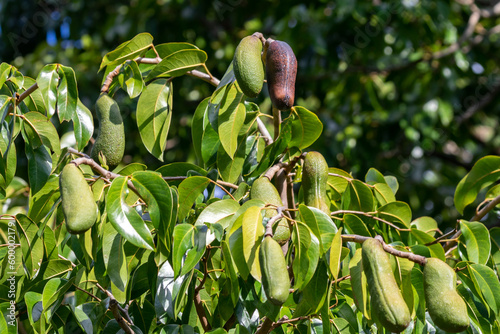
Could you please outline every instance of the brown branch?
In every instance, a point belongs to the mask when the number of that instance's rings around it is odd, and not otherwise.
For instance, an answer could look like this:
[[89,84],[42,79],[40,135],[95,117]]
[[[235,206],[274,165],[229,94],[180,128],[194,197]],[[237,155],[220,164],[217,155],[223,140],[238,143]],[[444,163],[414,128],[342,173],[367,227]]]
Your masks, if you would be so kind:
[[219,85],[220,81],[220,80],[216,78],[209,74],[196,70],[192,70],[187,72],[188,75],[201,79],[207,82],[216,87]]
[[332,281],[332,284],[336,284],[342,281],[347,280],[351,278],[351,275],[347,275],[345,276],[344,276]]
[[265,236],[273,236],[272,227],[275,222],[280,219],[284,217],[283,211],[283,207],[279,207],[277,208],[278,214],[274,216],[269,219],[266,225]]
[[[477,212],[476,213],[469,221],[478,221],[478,222],[489,212],[493,209],[499,204],[500,204],[500,196],[497,196],[488,203],[484,208]],[[453,240],[448,242],[444,245],[444,249],[445,251],[449,251],[457,242],[456,240],[460,237],[462,233],[459,229],[452,237],[451,239],[455,239]]]
[[269,145],[273,143],[274,141],[266,127],[262,120],[258,117],[257,118],[257,124],[259,131],[262,135],[266,143],[266,145]]
[[430,242],[425,244],[425,246],[430,246],[434,244],[436,244],[446,239],[452,235],[457,231],[454,230],[452,230],[446,233],[447,234],[442,235],[434,240],[435,241]]
[[343,218],[335,217],[334,217],[335,215],[340,214],[357,214],[372,218],[373,219],[381,222],[385,224],[394,228],[399,231],[410,231],[410,229],[406,229],[400,228],[394,224],[388,221],[373,215],[374,213],[360,211],[348,210],[339,210],[331,213],[332,218],[333,218],[340,220]]
[[204,263],[204,274],[202,279],[197,287],[195,287],[195,294],[199,294],[199,292],[203,289],[203,285],[204,285],[206,280],[208,276],[208,259],[210,255],[210,252],[211,248],[209,247],[207,247],[206,254],[204,258],[200,261]]
[[273,323],[272,326],[271,330],[272,330],[281,325],[289,323],[297,322],[303,320],[309,319],[311,317],[309,316],[303,316],[295,318],[289,319],[286,315],[279,320]]
[[101,302],[101,299],[89,292],[81,288],[74,284],[72,285],[78,290],[83,292],[87,294],[91,297],[95,299],[99,302]]
[[109,304],[109,308],[112,312],[115,319],[123,331],[128,334],[134,334],[134,332],[130,327],[122,316],[121,316],[118,303],[116,299],[112,298],[111,297]]
[[256,334],[266,334],[272,331],[274,322],[270,319],[271,318],[265,317],[263,322],[259,329],[256,332]]
[[200,294],[199,293],[195,293],[194,303],[198,317],[205,332],[207,332],[211,330],[211,326],[208,322],[208,320],[203,305]]

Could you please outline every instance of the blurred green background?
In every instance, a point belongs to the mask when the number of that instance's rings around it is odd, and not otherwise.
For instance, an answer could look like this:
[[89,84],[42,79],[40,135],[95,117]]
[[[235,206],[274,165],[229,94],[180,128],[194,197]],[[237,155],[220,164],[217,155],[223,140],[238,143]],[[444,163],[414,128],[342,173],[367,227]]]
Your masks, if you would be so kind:
[[[400,184],[398,199],[410,203],[415,217],[429,215],[442,223],[441,228],[453,226],[459,217],[453,206],[453,193],[458,182],[481,156],[500,153],[500,137],[498,131],[499,53],[500,43],[496,14],[468,25],[472,10],[486,10],[497,2],[476,1],[478,8],[471,7],[467,1],[430,1],[404,0],[398,3],[380,0],[366,1],[255,1],[233,0],[199,1],[163,0],[116,0],[107,4],[99,0],[55,0],[51,1],[3,0],[0,4],[0,59],[17,67],[24,74],[35,78],[44,64],[57,62],[70,66],[76,71],[81,100],[92,110],[100,89],[102,74],[97,71],[103,55],[140,32],[150,32],[156,44],[178,41],[193,43],[208,53],[208,69],[218,78],[222,77],[241,38],[256,31],[290,44],[297,56],[299,68],[296,89],[296,103],[316,112],[324,124],[323,135],[312,148],[323,153],[331,166],[339,167],[362,179],[371,166],[386,174],[396,176]],[[214,90],[206,82],[189,77],[174,79],[174,111],[165,161],[195,161],[191,144],[190,121],[197,104]],[[123,94],[117,94],[127,127],[126,162],[144,162],[153,170],[161,163],[149,154],[140,141],[135,121],[135,102]],[[256,100],[263,112],[269,112],[270,103],[265,90]],[[17,174],[24,175],[26,161],[21,153]],[[496,224],[499,216],[490,215],[487,223]],[[58,129],[62,133],[71,129],[65,124]],[[470,207],[464,218],[470,218],[474,209]]]

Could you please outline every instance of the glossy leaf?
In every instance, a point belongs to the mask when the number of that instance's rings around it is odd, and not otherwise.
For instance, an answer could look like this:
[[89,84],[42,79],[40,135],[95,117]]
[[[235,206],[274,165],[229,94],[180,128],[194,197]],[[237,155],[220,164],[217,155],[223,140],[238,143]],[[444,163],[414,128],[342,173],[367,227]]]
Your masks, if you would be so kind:
[[290,147],[296,147],[302,150],[310,146],[318,139],[322,132],[323,128],[323,124],[316,115],[312,112],[303,107],[297,106],[292,107],[293,118],[292,123],[292,138],[288,145]]
[[383,219],[396,224],[405,226],[406,228],[410,228],[410,226],[412,215],[410,207],[406,203],[397,201],[395,202],[391,202],[377,209],[378,216]]
[[243,103],[239,103],[244,95],[234,86],[229,90],[222,103],[219,111],[218,126],[218,132],[221,143],[230,158],[233,158],[238,146],[238,136],[245,120],[246,109]]
[[108,215],[108,217],[113,226],[125,239],[138,247],[154,250],[153,238],[144,221],[135,209],[126,203],[126,196],[128,191],[127,184],[127,178],[123,177],[119,177],[114,179],[108,191],[106,202],[106,208]]
[[382,205],[384,205],[391,202],[395,202],[396,200],[394,193],[393,193],[391,188],[385,183],[376,183],[373,188],[374,195],[378,202]]
[[367,226],[365,222],[358,216],[353,214],[345,214],[343,217],[346,228],[350,233],[360,235],[362,236],[373,237],[372,232]]
[[293,270],[295,279],[294,288],[296,289],[300,289],[308,283],[314,274],[319,260],[320,244],[319,240],[310,229],[308,226],[301,222],[297,222],[293,228],[292,239],[295,249],[295,258],[293,262]]
[[73,279],[69,280],[64,279],[60,278],[53,278],[46,283],[43,289],[42,298],[42,303],[44,311],[47,312],[48,308],[55,302],[60,298],[62,302],[62,298],[66,292],[71,286],[73,283]]
[[342,228],[339,229],[332,240],[330,247],[329,256],[329,266],[330,272],[334,279],[338,279],[339,272],[340,268],[342,251],[342,240],[341,236],[342,232]]
[[158,79],[149,84],[140,96],[137,106],[137,125],[143,142],[148,151],[161,161],[163,161],[163,153],[166,147],[167,135],[169,130],[172,113],[172,84],[166,79]]
[[48,180],[52,170],[52,159],[47,149],[43,146],[33,149],[27,144],[25,148],[28,161],[28,173],[32,194],[36,194],[45,184]]
[[[241,206],[235,201],[231,199],[226,199],[224,200],[218,201],[211,204],[204,209],[198,217],[194,225],[213,224],[220,224],[225,230],[230,225],[231,219],[234,214]],[[208,231],[207,240],[207,244],[209,244],[215,239],[215,235]]]
[[[207,227],[205,226],[194,226],[190,224],[180,224],[175,226],[173,234],[173,268],[176,277],[188,273],[199,261],[205,252]],[[183,257],[185,256],[184,263],[183,262]]]
[[107,223],[103,225],[102,248],[103,258],[107,274],[115,286],[122,291],[125,291],[128,280],[128,270],[124,250],[124,239],[115,229],[112,224]]
[[17,230],[19,237],[19,242],[21,246],[23,257],[23,263],[28,272],[29,277],[32,278],[36,275],[40,268],[43,259],[44,249],[43,239],[38,234],[39,227],[36,223],[26,216],[22,214],[16,215],[17,226]]
[[188,178],[181,182],[178,189],[179,193],[179,202],[178,217],[179,221],[184,220],[196,199],[207,187],[210,183],[210,180],[208,178],[201,176],[194,176]]
[[358,180],[352,180],[348,185],[345,192],[343,196],[343,205],[345,209],[358,211],[369,212],[373,210],[374,204],[374,197],[372,192],[370,188],[362,182]]
[[74,132],[78,150],[83,151],[92,136],[94,129],[93,119],[92,114],[88,108],[79,100],[78,101],[76,111],[73,115],[72,120],[73,120]]
[[30,112],[24,115],[25,119],[25,128],[30,130],[34,132],[33,135],[38,137],[44,145],[51,149],[51,150],[59,155],[61,150],[60,145],[59,136],[54,126],[46,117],[41,114],[37,112]]
[[57,71],[58,65],[56,64],[52,64],[48,65],[45,65],[40,72],[36,80],[43,97],[47,114],[49,118],[54,115],[56,111],[57,99],[57,88],[59,84],[60,76]]
[[126,91],[131,99],[136,98],[141,93],[145,86],[140,69],[136,61],[132,60],[127,60],[124,64],[120,69],[118,77],[118,81],[122,89]]
[[[435,241],[435,238],[431,236],[427,233],[423,231],[421,231],[415,228],[411,228],[411,235],[413,239],[414,237],[415,242],[420,245],[425,245],[431,243]],[[427,246],[426,246],[429,250],[431,256],[434,257],[438,258],[444,261],[445,261],[445,253],[443,248],[439,243],[435,243],[435,244]]]
[[462,220],[460,222],[460,229],[462,232],[462,236],[465,242],[466,249],[467,255],[468,260],[478,264],[486,264],[490,256],[491,246],[490,236],[488,230],[482,223],[476,222],[469,222]]
[[265,230],[262,220],[263,219],[260,207],[253,206],[248,208],[243,215],[242,222],[243,253],[246,262],[251,274],[255,279],[260,281],[261,277],[259,258],[259,250]]
[[123,43],[114,50],[108,53],[104,56],[98,71],[101,71],[104,67],[108,66],[112,67],[117,65],[129,59],[132,59],[140,55],[145,53],[152,45],[153,37],[148,33],[140,33],[132,39],[128,41]]
[[486,156],[477,161],[469,172],[459,183],[456,189],[454,197],[455,208],[462,214],[465,207],[475,201],[476,198],[480,190],[492,184],[500,179],[500,156]]
[[28,216],[34,221],[42,221],[45,215],[49,212],[56,201],[60,198],[59,191],[59,179],[56,175],[52,175],[43,187],[36,194],[32,194],[30,198]]
[[74,72],[72,68],[61,65],[58,65],[58,71],[60,78],[59,85],[57,91],[57,110],[59,117],[60,121],[68,121],[72,120],[75,114],[77,109],[78,99],[78,94],[76,77]]
[[483,296],[487,302],[487,306],[492,310],[497,317],[499,316],[500,308],[500,283],[498,277],[492,269],[484,265],[480,264],[473,264],[469,266],[469,271],[471,274],[473,279],[477,284]]
[[180,50],[168,55],[153,69],[151,71],[146,78],[146,81],[159,77],[172,77],[184,75],[187,72],[203,65],[207,59],[207,55],[205,51],[197,49],[183,49],[185,50]]
[[424,216],[425,217],[420,217],[412,221],[410,225],[415,228],[428,234],[432,236],[435,236],[435,234],[438,229],[438,225],[436,221],[433,218]]
[[352,258],[349,263],[349,267],[351,278],[351,282],[352,290],[354,297],[354,301],[358,310],[368,319],[371,319],[369,312],[368,305],[368,299],[367,280],[364,272],[362,266],[362,259],[361,248],[358,248],[355,252]]
[[320,250],[320,257],[327,251],[331,244],[334,237],[337,232],[337,227],[334,223],[330,217],[320,210],[316,208],[306,206],[300,203],[299,207],[299,211],[303,221],[311,230],[319,240]]

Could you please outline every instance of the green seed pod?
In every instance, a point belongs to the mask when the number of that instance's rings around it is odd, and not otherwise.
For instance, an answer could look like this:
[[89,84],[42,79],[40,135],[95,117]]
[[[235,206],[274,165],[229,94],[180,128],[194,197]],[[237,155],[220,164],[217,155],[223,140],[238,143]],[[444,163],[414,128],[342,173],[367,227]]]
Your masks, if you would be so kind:
[[106,158],[107,165],[112,169],[120,163],[124,155],[125,143],[125,136],[123,120],[120,111],[118,104],[110,97],[106,94],[101,94],[96,103],[96,112],[99,123],[99,131],[91,152],[91,158],[99,163],[99,152]]
[[285,42],[276,40],[271,42],[268,45],[266,53],[266,71],[269,94],[274,107],[280,110],[288,110],[293,106],[295,94],[295,85],[297,70],[297,61],[293,51],[289,45]]
[[256,97],[260,92],[262,88],[264,79],[264,68],[261,57],[262,47],[262,43],[258,37],[254,36],[247,36],[241,40],[236,49],[233,61],[233,68],[235,77],[240,87],[244,94],[251,98]]
[[[263,202],[275,205],[279,207],[283,206],[281,198],[277,190],[267,177],[262,177],[254,181],[251,189],[250,194],[251,199],[258,199],[263,201]],[[277,241],[281,244],[285,243],[289,239],[290,235],[290,229],[287,221],[284,217],[277,222],[277,226],[275,230],[273,235],[273,239]],[[276,209],[271,208],[265,210],[264,218],[270,218],[277,215],[278,213]]]
[[286,261],[280,245],[275,240],[268,236],[267,236],[261,244],[259,252],[259,258],[262,277],[262,284],[267,297],[273,304],[280,306],[286,301],[289,295],[290,283]]
[[456,273],[450,266],[441,260],[436,258],[428,258],[423,271],[425,298],[428,312],[435,325],[446,332],[455,333],[461,332],[467,329],[469,325],[469,318],[467,312],[467,307],[465,302],[456,290]]
[[372,238],[363,242],[362,247],[362,262],[368,285],[371,298],[371,304],[372,314],[377,317],[381,324],[388,330],[392,332],[401,332],[408,326],[411,320],[409,309],[395,280],[389,259],[381,244],[378,240]]
[[302,186],[304,197],[304,203],[308,206],[317,208],[329,215],[331,214],[329,204],[329,200],[327,196],[326,190],[328,178],[328,166],[323,156],[318,152],[309,152],[306,156],[304,160],[302,180]]
[[59,178],[59,183],[62,202],[61,204],[68,232],[75,234],[83,233],[93,226],[97,219],[98,209],[91,190],[79,168],[74,163],[68,163],[63,169]]

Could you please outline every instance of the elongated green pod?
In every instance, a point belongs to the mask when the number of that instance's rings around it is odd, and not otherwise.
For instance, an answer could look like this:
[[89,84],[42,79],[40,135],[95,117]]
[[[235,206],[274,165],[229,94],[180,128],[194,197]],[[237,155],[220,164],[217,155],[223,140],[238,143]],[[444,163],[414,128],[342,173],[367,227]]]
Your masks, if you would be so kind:
[[[263,201],[263,202],[275,205],[278,207],[284,206],[283,205],[281,198],[277,190],[267,177],[262,177],[254,181],[251,189],[250,194],[251,199],[258,199]],[[277,222],[277,225],[273,235],[273,239],[277,241],[281,244],[286,242],[290,236],[290,229],[287,221],[284,217]],[[277,215],[278,211],[275,208],[265,209],[264,218],[271,218]]]
[[295,85],[297,69],[297,61],[293,51],[289,45],[285,42],[276,40],[267,43],[266,60],[266,71],[269,94],[274,107],[280,110],[288,110],[293,106],[295,94]]
[[251,35],[253,36],[248,36],[242,39],[236,49],[233,61],[233,68],[235,77],[243,93],[249,97],[254,98],[259,94],[262,88],[264,80],[264,67],[261,56],[262,48],[262,42],[258,37]]
[[304,197],[304,203],[308,206],[317,208],[329,215],[331,214],[329,206],[329,200],[327,196],[326,190],[328,178],[328,166],[323,156],[318,152],[313,151],[307,154],[304,161],[302,180],[302,186]]
[[428,258],[423,271],[425,298],[428,312],[435,325],[446,332],[455,333],[462,332],[468,328],[470,321],[467,312],[467,307],[465,302],[456,290],[456,273],[450,266],[441,260],[436,258]]
[[411,320],[409,309],[396,282],[387,253],[383,249],[382,244],[377,240],[372,238],[363,242],[362,249],[362,257],[363,269],[366,276],[371,298],[370,302],[372,313],[386,329],[395,332],[401,332],[408,326]]
[[262,277],[262,284],[267,297],[274,305],[282,305],[287,299],[289,295],[290,283],[286,261],[280,245],[271,237],[267,236],[261,244],[259,252],[259,259]]
[[75,234],[83,233],[93,226],[97,219],[98,209],[91,190],[79,168],[74,163],[68,163],[63,169],[59,178],[59,183],[62,203],[61,204],[68,232]]
[[106,159],[107,165],[112,169],[120,163],[124,155],[125,143],[125,136],[123,120],[120,111],[119,107],[115,100],[110,97],[106,94],[101,94],[96,103],[95,107],[97,116],[99,123],[99,128],[97,136],[91,152],[91,158],[99,163],[99,154],[101,153]]

